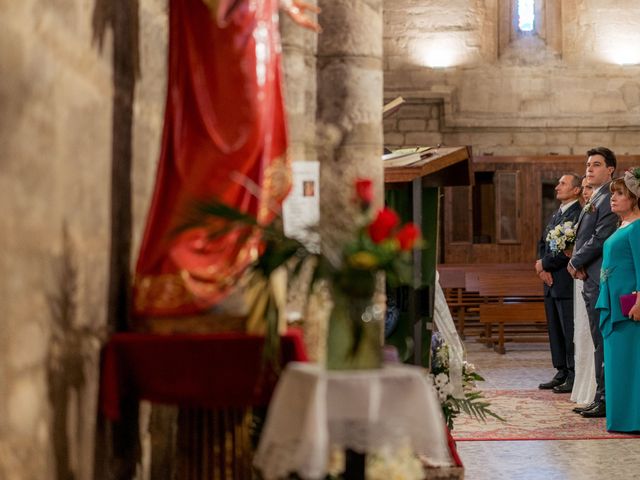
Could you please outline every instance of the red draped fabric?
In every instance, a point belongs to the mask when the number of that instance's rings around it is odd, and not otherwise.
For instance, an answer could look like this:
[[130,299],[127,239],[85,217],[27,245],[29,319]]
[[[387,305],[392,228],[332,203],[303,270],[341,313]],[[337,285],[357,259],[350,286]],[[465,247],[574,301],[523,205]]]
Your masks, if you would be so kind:
[[[289,190],[290,174],[286,154],[286,128],[281,90],[280,47],[277,20],[277,0],[222,2],[216,12],[201,0],[171,0],[167,101],[161,150],[154,193],[137,264],[134,290],[134,312],[136,316],[180,315],[197,313],[226,296],[244,269],[257,253],[257,239],[252,231],[233,230],[213,242],[202,229],[195,229],[178,236],[174,233],[196,201],[216,198],[243,211],[252,213],[261,221],[268,221],[272,216],[270,205],[279,204]],[[259,198],[245,187],[251,182],[261,187]]]

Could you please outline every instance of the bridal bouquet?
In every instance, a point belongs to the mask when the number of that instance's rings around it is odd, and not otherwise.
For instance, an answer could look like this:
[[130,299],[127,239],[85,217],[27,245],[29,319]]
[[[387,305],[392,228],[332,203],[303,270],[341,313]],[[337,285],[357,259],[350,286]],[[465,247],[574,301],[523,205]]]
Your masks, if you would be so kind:
[[550,249],[553,254],[559,254],[570,248],[575,243],[576,235],[576,230],[574,222],[570,221],[566,221],[566,222],[559,224],[548,232],[546,240],[549,244]]

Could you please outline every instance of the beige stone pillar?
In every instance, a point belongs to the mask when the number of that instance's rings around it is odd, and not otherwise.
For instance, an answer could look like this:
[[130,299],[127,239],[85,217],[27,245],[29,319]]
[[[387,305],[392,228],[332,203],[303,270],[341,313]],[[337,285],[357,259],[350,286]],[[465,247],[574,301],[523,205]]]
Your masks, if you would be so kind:
[[[293,162],[317,160],[316,143],[316,97],[317,93],[316,74],[316,61],[318,34],[295,24],[286,14],[280,16],[283,54],[284,94],[287,113],[289,136],[289,155]],[[326,332],[326,323],[317,308],[307,309],[308,291],[312,273],[310,264],[298,278],[290,283],[287,305],[287,314],[292,316],[301,315],[307,352],[311,361],[322,361]],[[317,5],[315,0],[306,3]]]
[[[316,58],[318,34],[295,24],[286,14],[281,14],[280,18],[281,26],[281,40],[283,51],[284,93],[288,122],[289,136],[289,154],[292,161],[309,161],[317,159],[315,134],[316,114]],[[318,3],[312,0],[306,2],[314,5]]]
[[[359,177],[368,177],[374,182],[377,206],[383,204],[383,170],[380,158],[383,148],[382,114],[383,98],[383,80],[382,65],[383,43],[382,0],[319,0],[321,11],[319,19],[323,30],[318,39],[317,76],[317,144],[321,178],[320,199],[320,232],[324,254],[339,255],[345,241],[354,232],[357,207],[353,200],[353,181]],[[319,292],[312,299],[309,316],[318,326],[319,334],[318,359],[324,361],[326,351],[327,307],[326,292]]]
[[319,19],[323,30],[318,39],[318,70],[317,74],[318,90],[318,157],[321,163],[321,235],[324,250],[338,252],[345,238],[353,231],[356,208],[352,201],[353,195],[352,181],[358,177],[368,177],[374,181],[377,205],[381,205],[383,201],[383,170],[380,158],[383,149],[382,138],[383,77],[382,70],[383,38],[382,25],[382,0],[320,0],[319,5],[322,9]]

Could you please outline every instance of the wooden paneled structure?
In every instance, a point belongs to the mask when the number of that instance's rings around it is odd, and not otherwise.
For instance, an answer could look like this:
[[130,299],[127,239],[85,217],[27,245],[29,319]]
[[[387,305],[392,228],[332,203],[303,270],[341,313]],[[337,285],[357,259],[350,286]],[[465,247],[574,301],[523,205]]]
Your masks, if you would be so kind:
[[386,338],[386,342],[397,347],[402,359],[409,359],[408,345],[413,345],[413,363],[428,366],[431,340],[430,335],[434,301],[436,265],[439,257],[440,241],[442,233],[440,224],[441,198],[441,187],[467,185],[472,181],[472,172],[470,163],[471,151],[469,147],[443,147],[432,149],[426,154],[400,165],[396,162],[387,162],[384,169],[385,183],[385,202],[400,214],[404,221],[412,221],[421,227],[425,248],[413,250],[413,282],[406,295],[400,290],[388,290],[387,294],[396,300],[400,311],[398,324],[393,333]]
[[[445,187],[444,192],[443,219],[443,246],[439,263],[533,263],[536,258],[536,248],[546,219],[557,206],[553,189],[561,174],[572,172],[584,175],[586,159],[585,155],[573,156],[550,155],[546,156],[511,156],[507,157],[475,156],[471,159],[475,182],[470,186]],[[640,166],[640,156],[620,155],[616,175],[621,175],[624,170],[632,166]]]

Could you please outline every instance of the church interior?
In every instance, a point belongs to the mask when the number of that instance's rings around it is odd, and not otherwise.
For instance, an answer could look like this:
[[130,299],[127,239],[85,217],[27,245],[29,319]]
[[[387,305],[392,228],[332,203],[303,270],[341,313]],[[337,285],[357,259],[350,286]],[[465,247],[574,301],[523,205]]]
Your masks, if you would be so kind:
[[[234,294],[248,265],[269,250],[255,236],[259,226],[273,221],[273,203],[295,221],[307,233],[288,254],[292,258],[315,237],[329,266],[370,208],[394,207],[395,254],[412,263],[411,287],[388,285],[405,273],[391,261],[361,277],[326,277],[345,287],[332,303],[357,304],[362,284],[368,301],[361,319],[383,330],[358,330],[349,341],[374,341],[373,355],[403,365],[374,369],[351,364],[357,379],[376,378],[352,394],[370,410],[385,405],[382,415],[413,432],[427,466],[416,476],[374,472],[372,457],[346,446],[345,478],[536,479],[637,478],[640,464],[639,434],[608,434],[603,418],[575,418],[569,396],[543,392],[537,386],[553,377],[543,286],[535,271],[540,239],[550,216],[558,209],[556,183],[565,174],[584,176],[588,150],[603,145],[617,154],[616,178],[640,163],[640,2],[615,0],[133,0],[0,0],[0,231],[0,306],[0,480],[329,478],[321,422],[290,398],[312,405],[321,387],[285,398],[285,388],[307,388],[311,377],[326,389],[336,382],[331,346],[343,333],[330,327],[326,291],[309,287],[315,264],[300,262],[301,280],[282,293],[271,269],[254,290],[265,311],[238,326]],[[178,226],[170,210],[194,184],[258,220],[232,238],[223,230],[220,250],[195,251],[196,238],[179,231],[183,249],[166,246]],[[471,363],[483,378],[478,387],[490,404],[485,423],[462,411],[447,430],[440,408],[434,331],[439,332],[463,370]],[[287,462],[265,446],[265,437],[283,437],[298,414],[309,414],[299,441],[302,470],[268,475]],[[182,387],[213,397],[231,396],[226,383],[261,398],[260,405],[177,403],[171,389]],[[260,354],[271,346],[274,337],[283,361],[305,362],[274,387],[281,365],[265,376]],[[407,382],[401,401],[384,396],[386,381]],[[362,229],[369,252],[380,253],[371,222]],[[139,374],[156,393],[145,396],[132,379]],[[197,367],[176,368],[181,355],[196,359]],[[214,278],[204,255],[225,266]],[[349,410],[345,394],[335,396],[333,408]],[[192,338],[200,335],[223,343],[211,348]],[[239,86],[245,76],[253,79],[252,91]],[[158,256],[183,266],[170,271]],[[277,417],[275,401],[283,401],[286,412]],[[136,348],[149,335],[161,338]],[[233,312],[219,314],[220,301]],[[360,256],[355,270],[372,258]]]

